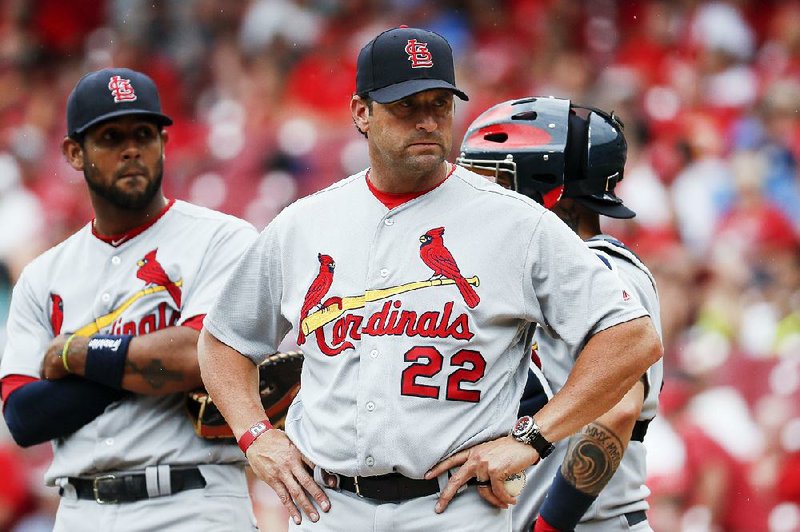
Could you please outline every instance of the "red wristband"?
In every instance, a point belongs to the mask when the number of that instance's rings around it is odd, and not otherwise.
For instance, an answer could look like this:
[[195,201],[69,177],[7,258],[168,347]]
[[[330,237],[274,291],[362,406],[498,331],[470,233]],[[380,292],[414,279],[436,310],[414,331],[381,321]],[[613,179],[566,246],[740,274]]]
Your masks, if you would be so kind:
[[269,430],[273,428],[273,426],[267,418],[254,424],[239,438],[238,445],[245,455],[247,450],[257,438]]

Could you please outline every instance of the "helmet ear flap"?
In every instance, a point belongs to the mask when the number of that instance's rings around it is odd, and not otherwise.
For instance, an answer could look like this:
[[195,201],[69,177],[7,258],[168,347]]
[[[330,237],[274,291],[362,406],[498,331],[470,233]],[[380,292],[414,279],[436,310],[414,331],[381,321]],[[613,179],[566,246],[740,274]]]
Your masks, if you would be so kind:
[[592,110],[587,119],[589,131],[589,140],[587,154],[587,177],[594,182],[603,181],[604,192],[613,194],[614,189],[618,182],[622,180],[627,156],[627,143],[624,135],[621,121],[612,114]]
[[[636,214],[623,205],[621,200],[615,195],[614,190],[618,182],[622,180],[627,153],[627,146],[621,120],[613,114],[592,107],[572,105],[570,115],[567,155],[567,170],[565,174],[565,197],[574,198],[597,213],[617,218],[631,218]],[[572,109],[583,109],[580,116]]]

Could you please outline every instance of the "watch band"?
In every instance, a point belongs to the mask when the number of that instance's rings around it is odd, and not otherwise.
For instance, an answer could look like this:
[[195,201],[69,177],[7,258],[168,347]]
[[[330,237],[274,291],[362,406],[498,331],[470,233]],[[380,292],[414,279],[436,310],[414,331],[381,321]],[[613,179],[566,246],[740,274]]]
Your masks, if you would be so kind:
[[533,430],[530,439],[530,444],[538,453],[541,459],[543,459],[550,455],[554,450],[555,446],[542,435],[539,427],[534,420]]

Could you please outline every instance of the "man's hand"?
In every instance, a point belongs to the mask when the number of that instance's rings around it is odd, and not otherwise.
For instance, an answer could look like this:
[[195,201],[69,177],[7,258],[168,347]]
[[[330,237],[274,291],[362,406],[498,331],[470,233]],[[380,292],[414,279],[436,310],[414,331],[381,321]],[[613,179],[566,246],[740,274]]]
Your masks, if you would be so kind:
[[[65,377],[70,374],[63,365],[62,354],[65,344],[71,335],[63,334],[54,338],[49,345],[43,358],[40,371],[42,378],[50,380],[57,380]],[[70,343],[68,348],[67,359],[71,372],[75,373],[78,367],[83,368],[85,360],[86,347],[88,343],[88,338],[84,337],[75,336]]]
[[314,522],[319,521],[319,514],[305,493],[310,494],[320,508],[326,512],[330,509],[330,503],[326,495],[310,474],[307,468],[313,469],[314,464],[304,457],[284,433],[278,429],[272,429],[255,440],[247,451],[247,457],[254,472],[275,491],[281,501],[297,524],[301,523],[302,517],[298,507]]
[[516,440],[508,435],[461,451],[439,463],[425,475],[425,479],[431,479],[454,467],[461,466],[449,480],[448,484],[441,494],[435,508],[436,513],[442,513],[460,488],[471,478],[475,478],[480,482],[489,481],[489,485],[479,485],[478,492],[487,501],[495,506],[506,509],[508,505],[516,503],[516,499],[507,493],[504,483],[508,477],[525,469],[537,461],[539,457],[535,449]]

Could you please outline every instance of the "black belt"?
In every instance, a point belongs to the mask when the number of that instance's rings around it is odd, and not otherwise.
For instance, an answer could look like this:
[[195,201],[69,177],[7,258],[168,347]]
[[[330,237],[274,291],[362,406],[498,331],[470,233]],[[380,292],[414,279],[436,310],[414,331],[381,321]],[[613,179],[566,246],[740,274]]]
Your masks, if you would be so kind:
[[647,520],[647,516],[644,510],[637,511],[631,512],[624,514],[629,526],[633,526],[637,524]]
[[439,484],[437,479],[426,480],[422,479],[412,479],[397,473],[391,473],[386,475],[363,477],[348,477],[339,475],[339,488],[355,493],[361,497],[374,499],[386,502],[395,501],[402,501],[414,498],[428,496],[439,492]]
[[[146,472],[139,473],[102,475],[94,478],[85,478],[69,477],[68,482],[75,488],[78,499],[93,500],[100,504],[111,504],[127,502],[133,502],[159,496],[148,492]],[[172,494],[191,489],[200,489],[206,487],[206,481],[197,467],[189,468],[169,468],[169,493],[163,493],[159,495]]]

